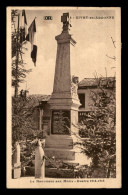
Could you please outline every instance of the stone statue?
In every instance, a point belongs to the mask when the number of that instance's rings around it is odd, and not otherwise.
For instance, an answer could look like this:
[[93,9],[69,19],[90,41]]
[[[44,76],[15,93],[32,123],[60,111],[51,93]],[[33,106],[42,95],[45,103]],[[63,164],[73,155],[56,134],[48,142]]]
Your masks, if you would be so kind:
[[77,92],[79,80],[79,78],[73,75],[72,78],[71,84],[71,88],[72,96],[76,97],[77,99],[78,97],[78,93]]
[[65,32],[69,30],[69,25],[71,28],[71,24],[69,22],[69,13],[63,13],[63,16],[61,16],[61,22],[63,22],[63,31],[61,32]]

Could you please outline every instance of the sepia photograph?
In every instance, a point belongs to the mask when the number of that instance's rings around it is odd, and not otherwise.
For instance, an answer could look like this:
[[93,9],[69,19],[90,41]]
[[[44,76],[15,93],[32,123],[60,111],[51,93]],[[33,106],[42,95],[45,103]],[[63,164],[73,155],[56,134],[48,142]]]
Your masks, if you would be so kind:
[[121,188],[121,7],[7,7],[6,11],[7,19],[7,29],[6,33],[7,45],[7,108],[7,138],[6,142],[7,148],[7,178],[6,182],[7,188]]

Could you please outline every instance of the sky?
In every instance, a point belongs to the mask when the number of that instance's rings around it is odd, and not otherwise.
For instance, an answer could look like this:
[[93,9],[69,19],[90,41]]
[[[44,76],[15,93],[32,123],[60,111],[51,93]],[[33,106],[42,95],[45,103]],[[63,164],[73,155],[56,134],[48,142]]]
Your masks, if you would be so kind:
[[[20,85],[20,89],[28,89],[30,94],[51,94],[53,89],[54,76],[55,70],[56,57],[57,47],[57,43],[54,37],[62,33],[62,26],[61,17],[63,13],[68,12],[71,18],[71,25],[69,33],[71,34],[73,39],[77,42],[75,46],[71,46],[71,51],[70,55],[71,63],[71,75],[75,75],[79,77],[79,81],[85,78],[91,78],[95,76],[95,72],[99,76],[106,76],[106,71],[108,76],[114,76],[115,74],[116,61],[110,58],[111,57],[115,56],[115,48],[113,44],[112,39],[115,41],[115,14],[114,10],[104,10],[99,8],[99,10],[78,10],[80,9],[72,10],[29,10],[25,9],[26,13],[28,28],[36,16],[36,25],[37,29],[36,36],[36,43],[38,48],[37,55],[37,60],[35,68],[30,56],[31,46],[29,42],[27,43],[26,47],[28,50],[24,50],[23,61],[24,59],[26,69],[32,68],[32,72],[28,74],[26,78],[24,83]],[[97,17],[105,16],[114,16],[114,19],[86,19],[80,18],[80,16]],[[44,20],[44,16],[52,16],[52,20]]]

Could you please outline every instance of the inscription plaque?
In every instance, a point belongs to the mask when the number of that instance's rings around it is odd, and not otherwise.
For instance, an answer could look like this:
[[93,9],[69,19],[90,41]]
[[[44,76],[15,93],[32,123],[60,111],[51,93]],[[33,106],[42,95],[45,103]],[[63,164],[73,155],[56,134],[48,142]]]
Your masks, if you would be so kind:
[[56,110],[52,111],[52,134],[70,134],[70,111],[66,110]]

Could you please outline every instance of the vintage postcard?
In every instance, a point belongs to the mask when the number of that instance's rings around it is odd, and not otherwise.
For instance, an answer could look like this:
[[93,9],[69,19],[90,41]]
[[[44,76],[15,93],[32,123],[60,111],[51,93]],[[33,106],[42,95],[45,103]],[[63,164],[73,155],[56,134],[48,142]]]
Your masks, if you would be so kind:
[[14,7],[7,7],[7,65],[7,160],[7,188],[112,188],[121,188],[121,102],[121,7]]

